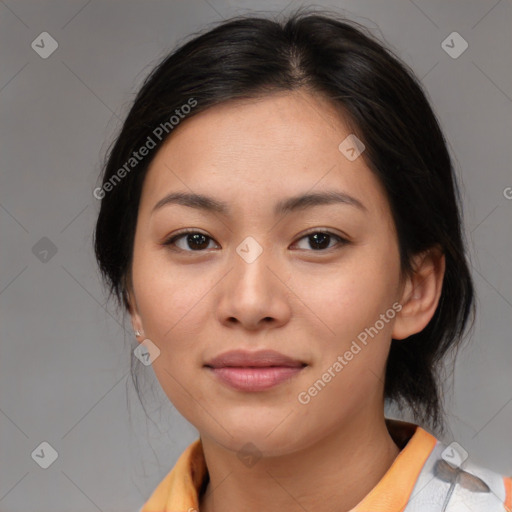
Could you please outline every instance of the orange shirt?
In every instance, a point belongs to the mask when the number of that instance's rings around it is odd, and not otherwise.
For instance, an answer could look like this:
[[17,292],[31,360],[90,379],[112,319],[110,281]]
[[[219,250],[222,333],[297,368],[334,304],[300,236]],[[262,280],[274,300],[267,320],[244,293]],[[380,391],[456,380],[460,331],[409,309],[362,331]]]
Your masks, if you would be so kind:
[[[512,477],[504,476],[472,463],[458,443],[444,445],[428,432],[417,425],[395,420],[386,419],[388,430],[401,451],[380,481],[351,512],[512,512]],[[200,438],[186,448],[177,461],[174,467],[160,483],[139,512],[194,512],[199,510],[199,496],[209,480]]]

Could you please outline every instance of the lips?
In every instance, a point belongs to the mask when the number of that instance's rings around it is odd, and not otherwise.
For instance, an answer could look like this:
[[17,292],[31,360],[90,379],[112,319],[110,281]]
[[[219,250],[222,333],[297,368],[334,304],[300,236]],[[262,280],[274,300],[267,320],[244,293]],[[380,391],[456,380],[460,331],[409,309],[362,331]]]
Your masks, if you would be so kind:
[[299,360],[291,358],[273,350],[261,350],[257,352],[237,351],[226,352],[209,361],[205,366],[219,381],[233,389],[245,392],[259,392],[267,390],[293,378],[305,368],[307,364]]
[[299,368],[307,365],[306,363],[272,350],[262,350],[255,352],[251,352],[239,350],[234,350],[223,353],[209,361],[205,366],[213,368],[232,367],[244,368],[249,367],[259,368],[264,367],[282,367]]

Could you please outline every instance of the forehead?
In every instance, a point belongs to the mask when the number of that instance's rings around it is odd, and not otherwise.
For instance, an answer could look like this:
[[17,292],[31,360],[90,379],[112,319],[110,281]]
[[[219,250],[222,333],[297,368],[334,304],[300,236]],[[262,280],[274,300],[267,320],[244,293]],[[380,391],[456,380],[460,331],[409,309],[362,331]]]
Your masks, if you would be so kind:
[[252,212],[257,204],[265,208],[283,198],[307,192],[317,192],[335,188],[359,199],[377,215],[387,211],[382,188],[361,156],[350,162],[339,149],[340,143],[352,134],[350,129],[338,111],[325,98],[300,91],[289,93],[277,93],[256,99],[231,101],[212,107],[181,122],[155,156],[145,178],[140,208],[148,211],[167,193],[177,191],[210,195],[242,207],[250,204]]

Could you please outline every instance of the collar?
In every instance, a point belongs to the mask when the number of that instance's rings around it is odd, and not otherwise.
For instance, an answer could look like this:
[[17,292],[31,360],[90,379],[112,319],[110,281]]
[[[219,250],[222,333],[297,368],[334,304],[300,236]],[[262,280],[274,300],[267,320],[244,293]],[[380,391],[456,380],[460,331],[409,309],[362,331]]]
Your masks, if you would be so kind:
[[[424,464],[437,442],[436,438],[418,425],[396,420],[386,419],[386,424],[391,435],[401,450],[388,470],[377,484],[351,512],[370,512],[378,509],[381,512],[396,512],[404,509]],[[160,483],[139,512],[187,512],[192,510],[199,511],[199,497],[208,482],[208,473],[202,447],[201,439],[197,439],[185,449],[172,469]]]

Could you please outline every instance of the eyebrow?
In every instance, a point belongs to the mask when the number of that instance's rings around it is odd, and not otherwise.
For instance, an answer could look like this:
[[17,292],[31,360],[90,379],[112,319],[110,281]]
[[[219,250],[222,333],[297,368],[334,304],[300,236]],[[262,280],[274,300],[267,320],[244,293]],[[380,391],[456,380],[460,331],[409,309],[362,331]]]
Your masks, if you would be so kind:
[[[303,194],[295,196],[279,201],[274,208],[274,215],[276,216],[321,205],[338,204],[343,204],[353,206],[362,211],[369,212],[361,201],[343,192],[332,190],[329,191]],[[175,192],[167,195],[158,201],[154,206],[150,214],[167,205],[176,204],[202,210],[221,214],[227,216],[230,214],[231,210],[228,204],[211,197],[201,194],[191,193]]]

